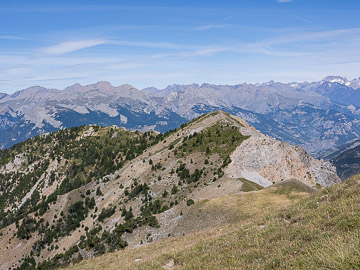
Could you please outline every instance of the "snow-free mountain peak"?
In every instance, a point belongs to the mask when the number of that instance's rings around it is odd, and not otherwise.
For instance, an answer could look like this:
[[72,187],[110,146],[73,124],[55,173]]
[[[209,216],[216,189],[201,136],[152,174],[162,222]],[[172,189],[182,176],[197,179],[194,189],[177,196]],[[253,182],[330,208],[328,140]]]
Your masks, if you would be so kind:
[[129,129],[166,131],[204,113],[220,109],[242,117],[264,133],[290,143],[300,145],[313,154],[327,155],[334,151],[343,144],[360,136],[360,92],[349,86],[329,81],[342,79],[338,77],[330,77],[325,81],[306,83],[293,83],[289,84],[279,83],[223,85],[205,84],[171,85],[161,90],[151,88],[141,91],[130,85],[113,86],[108,82],[100,82],[84,86],[76,84],[61,90],[52,90],[39,87],[28,88],[11,96],[4,96],[0,101],[0,107],[2,114],[0,121],[0,148],[6,147],[38,134],[55,130],[61,128],[87,124],[112,125],[124,126]]

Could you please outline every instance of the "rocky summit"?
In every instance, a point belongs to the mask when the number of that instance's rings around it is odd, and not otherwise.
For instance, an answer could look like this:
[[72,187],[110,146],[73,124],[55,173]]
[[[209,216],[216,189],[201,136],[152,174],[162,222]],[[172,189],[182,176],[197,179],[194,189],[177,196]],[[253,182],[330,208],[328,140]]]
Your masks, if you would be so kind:
[[163,134],[153,131],[131,131],[114,126],[102,127],[95,125],[76,127],[34,137],[0,152],[0,269],[50,269],[79,262],[110,252],[137,249],[179,237],[190,240],[186,246],[205,238],[213,232],[230,224],[245,223],[258,216],[293,203],[324,187],[340,182],[335,169],[329,162],[315,159],[300,147],[281,142],[260,132],[241,118],[222,111],[205,114]]

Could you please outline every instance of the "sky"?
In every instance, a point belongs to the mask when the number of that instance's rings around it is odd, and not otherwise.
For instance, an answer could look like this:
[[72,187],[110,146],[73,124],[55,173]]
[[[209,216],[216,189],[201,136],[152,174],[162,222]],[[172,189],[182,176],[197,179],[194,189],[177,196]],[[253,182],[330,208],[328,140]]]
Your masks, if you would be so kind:
[[360,0],[245,0],[223,1],[201,0],[196,1],[116,0],[82,0],[1,1],[0,14],[0,92],[10,93],[32,86],[62,89],[77,82],[84,85],[106,80],[115,85],[130,84],[139,89],[150,87],[164,88],[168,85],[197,83],[230,84],[267,82],[271,80],[285,82],[317,81],[329,75],[339,75],[353,79],[360,76],[360,21],[358,17],[360,9]]

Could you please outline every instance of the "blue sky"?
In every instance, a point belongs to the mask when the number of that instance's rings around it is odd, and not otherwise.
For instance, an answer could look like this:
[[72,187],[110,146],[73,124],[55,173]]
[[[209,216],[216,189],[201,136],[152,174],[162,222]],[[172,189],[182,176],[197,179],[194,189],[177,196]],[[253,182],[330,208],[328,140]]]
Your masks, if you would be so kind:
[[0,92],[9,93],[35,85],[61,89],[75,83],[88,84],[103,80],[109,81],[114,85],[128,83],[140,89],[149,86],[163,88],[170,84],[207,83],[223,84],[254,83],[272,80],[284,82],[319,80],[328,75],[342,75],[352,79],[360,76],[360,21],[358,17],[360,1],[338,0],[292,0],[185,1],[135,1],[78,1],[74,0],[30,1],[20,0],[16,1],[2,1],[0,9]]

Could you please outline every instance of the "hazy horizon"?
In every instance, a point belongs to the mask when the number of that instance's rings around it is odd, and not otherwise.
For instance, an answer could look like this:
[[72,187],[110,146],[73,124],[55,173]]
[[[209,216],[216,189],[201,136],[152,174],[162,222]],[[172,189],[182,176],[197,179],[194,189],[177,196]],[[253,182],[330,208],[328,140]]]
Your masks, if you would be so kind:
[[[65,85],[64,87],[59,88],[51,87],[47,87],[43,85],[30,85],[27,87],[10,92],[7,93],[0,90],[0,93],[5,93],[10,95],[18,91],[24,90],[33,87],[43,87],[49,89],[54,89],[62,91],[68,87],[72,86],[76,84],[81,84],[79,85],[84,86],[96,84],[100,82],[109,82],[112,86],[117,87],[128,84],[127,82],[120,84],[115,84],[109,81],[99,80],[101,81],[92,82],[84,84],[77,83],[69,85]],[[249,84],[253,85],[258,84],[264,84],[273,81],[276,83],[281,83],[285,84],[292,83],[304,83],[309,82],[307,83],[317,82],[315,81],[291,81],[285,82],[270,80],[271,81],[257,82],[252,83],[250,82],[240,82],[233,84],[222,84],[212,83],[212,85],[229,85],[233,86],[234,85]],[[198,85],[209,84],[211,83],[203,82],[200,83],[196,82],[192,82],[194,83],[179,84],[173,83],[175,84],[169,84],[162,87],[148,86],[140,88],[136,87],[135,85],[129,84],[139,90],[143,90],[147,88],[156,88],[159,90],[163,90],[170,86],[175,85],[187,85],[196,84]],[[354,79],[360,79],[360,77],[355,77],[351,78],[345,77],[350,81]],[[339,76],[337,75],[330,75],[326,77],[328,77],[335,76]],[[317,79],[318,82],[326,78],[322,78],[318,80]]]
[[184,1],[173,3],[166,1],[120,1],[96,1],[92,0],[36,1],[36,4],[22,1],[2,3],[0,22],[0,92],[11,93],[36,85],[51,88],[61,89],[76,83],[85,85],[104,80],[116,85],[130,84],[139,89],[150,87],[164,88],[168,85],[177,84],[205,83],[218,84],[260,83],[272,80],[286,83],[291,82],[318,81],[329,75],[343,76],[351,79],[359,77],[360,61],[358,50],[360,31],[360,22],[356,18],[360,3],[356,1],[338,1],[332,0],[320,3],[308,0],[254,0],[232,1]]

